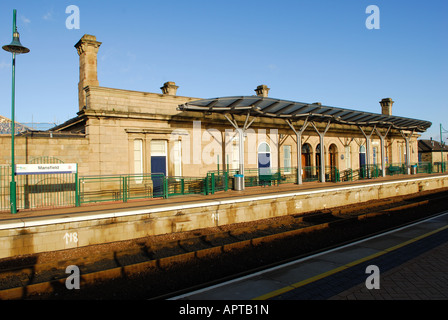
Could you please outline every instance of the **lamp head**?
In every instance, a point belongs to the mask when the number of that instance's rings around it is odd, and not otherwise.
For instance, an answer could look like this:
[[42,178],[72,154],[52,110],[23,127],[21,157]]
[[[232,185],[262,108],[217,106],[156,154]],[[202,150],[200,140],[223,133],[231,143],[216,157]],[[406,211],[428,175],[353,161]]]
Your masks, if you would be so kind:
[[13,38],[12,42],[8,45],[4,45],[2,48],[6,51],[17,54],[22,54],[27,53],[30,51],[29,49],[25,47],[20,43],[19,34],[16,29],[16,31],[13,34]]

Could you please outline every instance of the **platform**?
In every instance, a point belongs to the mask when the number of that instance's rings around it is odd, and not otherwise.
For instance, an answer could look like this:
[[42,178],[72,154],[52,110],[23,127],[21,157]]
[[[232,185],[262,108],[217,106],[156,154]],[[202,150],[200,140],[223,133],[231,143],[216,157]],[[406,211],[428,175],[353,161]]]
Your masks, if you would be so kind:
[[[406,300],[410,299],[425,300],[448,300],[448,212],[441,216],[430,219],[381,235],[318,254],[208,288],[175,297],[173,300],[339,300]],[[366,283],[370,274],[365,272],[369,265],[377,265],[379,272],[379,289],[368,289]]]
[[20,210],[16,215],[9,212],[0,212],[0,221],[57,216],[71,214],[90,214],[94,212],[127,211],[141,208],[154,207],[177,204],[184,204],[200,202],[204,202],[210,200],[215,200],[236,199],[255,196],[259,195],[278,194],[309,190],[324,190],[341,187],[376,184],[385,182],[402,181],[442,177],[448,177],[448,174],[417,174],[415,175],[399,175],[383,177],[379,177],[375,179],[340,182],[336,183],[330,182],[323,183],[315,181],[313,182],[306,182],[301,185],[293,184],[283,184],[274,186],[260,187],[249,187],[241,191],[230,190],[225,192],[218,192],[214,194],[204,195],[200,194],[173,196],[167,199],[158,198],[142,200],[136,200],[125,202],[113,202],[90,204],[77,207],[49,208],[26,210]]
[[419,174],[397,176],[352,182],[334,183],[306,183],[302,185],[288,184],[276,186],[247,188],[242,191],[230,191],[207,195],[176,196],[168,199],[156,199],[123,203],[114,203],[65,208],[27,211],[22,211],[16,214],[6,213],[0,214],[0,258],[51,251],[68,249],[140,238],[149,236],[202,229],[237,223],[248,222],[264,219],[319,210],[405,195],[416,194],[421,191],[437,190],[448,187],[448,174]]

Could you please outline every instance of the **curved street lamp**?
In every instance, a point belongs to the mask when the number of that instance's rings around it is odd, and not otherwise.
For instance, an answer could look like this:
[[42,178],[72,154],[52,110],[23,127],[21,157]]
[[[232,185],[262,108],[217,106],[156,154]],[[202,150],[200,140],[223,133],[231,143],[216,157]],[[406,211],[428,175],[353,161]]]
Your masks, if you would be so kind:
[[13,39],[11,43],[2,47],[6,51],[12,53],[12,100],[11,107],[12,111],[11,122],[11,171],[10,194],[10,199],[11,213],[17,213],[16,192],[15,171],[14,148],[15,124],[15,56],[18,54],[24,54],[29,52],[29,49],[21,45],[16,25],[16,11],[14,8],[13,13]]

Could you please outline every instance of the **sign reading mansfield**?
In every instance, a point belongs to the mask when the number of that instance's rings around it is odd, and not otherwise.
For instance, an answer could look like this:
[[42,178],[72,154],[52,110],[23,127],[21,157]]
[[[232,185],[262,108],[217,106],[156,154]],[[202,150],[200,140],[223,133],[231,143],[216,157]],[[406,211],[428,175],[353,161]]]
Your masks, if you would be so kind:
[[16,175],[22,175],[43,174],[54,174],[73,173],[77,173],[77,164],[16,164]]

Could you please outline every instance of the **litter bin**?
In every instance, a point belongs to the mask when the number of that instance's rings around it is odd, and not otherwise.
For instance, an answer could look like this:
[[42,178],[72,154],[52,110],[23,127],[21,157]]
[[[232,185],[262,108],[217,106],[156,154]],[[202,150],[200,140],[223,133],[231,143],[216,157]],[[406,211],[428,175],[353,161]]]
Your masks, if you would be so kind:
[[240,174],[236,174],[235,176],[234,174],[234,190],[239,191],[243,190],[244,188],[244,175]]
[[411,168],[411,174],[417,174],[417,165],[412,165]]

